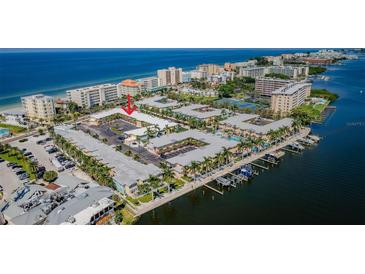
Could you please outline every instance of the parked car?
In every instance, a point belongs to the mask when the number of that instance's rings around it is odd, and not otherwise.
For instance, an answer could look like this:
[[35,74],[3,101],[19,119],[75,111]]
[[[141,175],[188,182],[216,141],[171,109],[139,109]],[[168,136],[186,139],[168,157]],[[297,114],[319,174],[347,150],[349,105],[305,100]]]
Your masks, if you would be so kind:
[[32,155],[32,152],[28,152],[24,153],[24,156],[27,156]]
[[36,158],[32,157],[31,159],[30,157],[30,161],[34,163],[38,163],[38,160]]
[[3,162],[5,161],[1,158],[0,159],[0,163]]
[[25,173],[25,171],[24,170],[20,170],[18,171],[14,174],[19,175]]
[[46,170],[47,169],[43,166],[39,166],[37,169],[38,172],[41,172]]
[[65,165],[66,170],[67,169],[75,167],[75,164],[72,162]]
[[27,142],[29,140],[26,138],[19,140],[20,143]]
[[28,173],[25,173],[18,175],[18,177],[21,181],[22,180],[29,178],[29,177]]
[[40,140],[36,142],[36,144],[41,145],[45,144],[47,142],[44,140]]
[[15,170],[16,168],[20,168],[23,167],[17,164],[16,164],[12,166],[12,169]]
[[45,172],[46,171],[41,171],[43,172],[37,172],[37,177],[38,179],[42,178]]
[[14,163],[9,163],[8,162],[7,167],[12,167],[18,164]]
[[53,140],[53,138],[52,137],[48,137],[44,140],[47,142]]
[[3,192],[3,188],[0,184],[0,192]]

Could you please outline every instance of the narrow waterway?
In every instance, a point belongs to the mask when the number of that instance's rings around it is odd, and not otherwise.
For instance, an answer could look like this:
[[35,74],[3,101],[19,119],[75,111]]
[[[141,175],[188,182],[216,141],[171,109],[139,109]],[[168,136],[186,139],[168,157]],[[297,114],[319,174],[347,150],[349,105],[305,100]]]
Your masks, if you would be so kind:
[[223,196],[205,188],[198,189],[176,200],[142,216],[137,224],[365,224],[365,70],[365,55],[358,60],[347,61],[342,65],[331,66],[324,75],[331,77],[329,81],[315,80],[314,88],[325,88],[340,95],[340,99],[335,102],[336,111],[328,117],[324,124],[312,126],[313,132],[323,137],[320,144],[306,150],[300,155],[287,153],[280,164],[264,171],[260,170],[260,174],[251,181],[225,192]]

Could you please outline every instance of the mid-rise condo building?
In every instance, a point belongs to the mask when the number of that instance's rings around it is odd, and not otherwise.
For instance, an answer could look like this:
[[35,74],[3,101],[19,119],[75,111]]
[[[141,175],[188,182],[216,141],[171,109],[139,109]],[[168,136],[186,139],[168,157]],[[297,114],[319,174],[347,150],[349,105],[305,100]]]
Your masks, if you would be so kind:
[[137,81],[141,86],[142,89],[146,91],[152,92],[156,91],[160,88],[159,79],[156,77],[148,77],[146,78],[142,78],[137,80]]
[[30,96],[22,97],[21,99],[23,108],[25,112],[26,117],[27,117],[33,120],[41,120],[49,122],[55,117],[56,113],[55,109],[54,100],[51,96],[46,96],[42,94],[39,94]]
[[262,77],[269,73],[269,68],[267,67],[240,67],[239,74],[241,76],[246,77],[250,77],[255,78]]
[[300,82],[298,83],[292,83],[283,87],[272,92],[271,103],[271,109],[276,113],[285,114],[289,113],[293,109],[303,104],[304,104],[306,98],[310,96],[311,88],[311,83],[305,82]]
[[270,66],[268,73],[283,74],[292,78],[295,79],[299,77],[307,77],[309,72],[309,67],[307,66],[272,66],[271,68]]
[[271,97],[273,91],[274,91],[288,84],[294,82],[290,80],[278,79],[263,77],[261,77],[256,79],[255,86],[255,91],[261,96]]
[[70,90],[66,91],[68,100],[73,102],[77,104],[78,106],[88,108],[99,105],[115,102],[121,94],[118,94],[117,85],[113,84],[102,84],[104,85],[98,85]]
[[123,95],[128,95],[135,96],[141,92],[142,90],[142,84],[141,84],[136,81],[131,79],[126,79],[128,80],[124,80],[119,84],[117,85],[118,93],[118,94]]

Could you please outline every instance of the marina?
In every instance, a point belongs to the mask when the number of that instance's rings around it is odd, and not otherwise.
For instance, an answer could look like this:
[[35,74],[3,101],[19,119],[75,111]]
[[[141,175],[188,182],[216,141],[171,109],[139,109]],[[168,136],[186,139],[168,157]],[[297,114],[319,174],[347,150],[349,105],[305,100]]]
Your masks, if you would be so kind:
[[[293,136],[289,137],[287,140],[275,145],[268,149],[264,151],[253,154],[235,163],[226,166],[222,169],[220,169],[214,173],[207,174],[205,177],[202,177],[193,182],[188,185],[185,185],[178,191],[170,193],[162,199],[158,199],[151,202],[142,205],[138,208],[135,216],[137,217],[142,215],[150,211],[178,198],[211,182],[216,180],[218,184],[224,187],[231,186],[235,188],[237,186],[235,182],[224,177],[228,174],[233,173],[235,174],[235,171],[239,170],[243,172],[242,176],[246,176],[247,180],[255,174],[254,170],[249,166],[251,165],[256,166],[253,162],[263,157],[268,153],[278,153],[282,156],[283,154],[279,151],[288,145],[292,143],[301,138],[308,136],[310,132],[310,128],[304,128],[298,133]],[[261,167],[266,170],[270,168],[259,165]],[[210,189],[216,193],[218,191]],[[242,166],[244,169],[242,170]]]

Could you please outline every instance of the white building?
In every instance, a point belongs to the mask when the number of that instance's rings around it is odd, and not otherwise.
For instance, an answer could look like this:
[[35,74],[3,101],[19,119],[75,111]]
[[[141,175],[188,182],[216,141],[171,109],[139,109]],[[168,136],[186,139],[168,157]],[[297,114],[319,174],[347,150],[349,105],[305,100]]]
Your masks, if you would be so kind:
[[273,66],[269,68],[269,73],[283,74],[295,79],[299,77],[307,77],[309,72],[309,67],[307,66]]
[[187,72],[183,72],[182,75],[182,81],[183,83],[187,83],[191,81],[191,72],[189,71]]
[[197,80],[203,79],[207,79],[208,75],[208,72],[200,70],[194,70],[190,71],[190,73],[191,79],[199,79]]
[[141,84],[143,90],[151,92],[157,91],[160,87],[160,83],[159,78],[155,77],[148,77],[146,78],[142,78],[137,80],[137,82]]
[[182,68],[169,67],[168,69],[162,69],[157,71],[158,78],[161,86],[171,86],[176,85],[183,82],[182,71],[183,73]]
[[253,60],[251,60],[243,62],[238,62],[234,63],[235,66],[240,68],[243,67],[252,67],[256,66],[257,62],[257,60],[255,59]]
[[26,117],[33,119],[41,120],[50,122],[55,116],[56,114],[54,103],[54,99],[50,96],[46,96],[42,94],[38,94],[36,95],[29,96],[23,97],[21,99],[23,108],[25,112]]
[[120,95],[117,89],[117,85],[113,84],[103,84],[94,86],[75,89],[66,91],[68,100],[73,102],[77,104],[78,106],[88,108],[92,107],[96,105],[102,105],[106,103],[111,103],[116,101]]
[[262,77],[269,73],[269,67],[250,67],[246,68],[244,67],[240,67],[239,72],[239,76],[246,77],[250,77],[255,78]]

